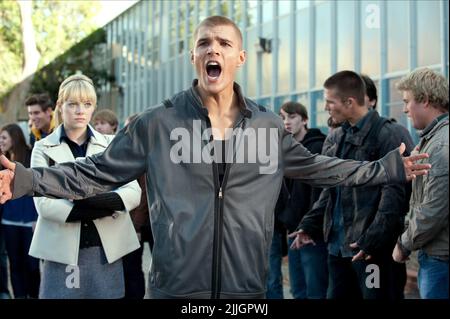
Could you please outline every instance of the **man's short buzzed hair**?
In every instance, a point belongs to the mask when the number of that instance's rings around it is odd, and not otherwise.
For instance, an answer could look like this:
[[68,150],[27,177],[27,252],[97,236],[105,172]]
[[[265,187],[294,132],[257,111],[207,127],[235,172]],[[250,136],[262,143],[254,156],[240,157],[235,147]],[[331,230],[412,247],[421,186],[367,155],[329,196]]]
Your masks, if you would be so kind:
[[222,16],[211,16],[206,18],[202,21],[199,24],[196,28],[193,35],[193,40],[196,41],[198,34],[199,29],[202,27],[206,27],[225,26],[232,26],[235,30],[239,38],[241,47],[242,47],[242,45],[243,39],[242,34],[239,28],[233,21],[226,17]]
[[331,90],[335,90],[335,94],[343,101],[351,97],[357,101],[358,105],[363,106],[364,104],[366,88],[363,79],[356,72],[346,70],[338,72],[331,76],[325,81],[323,86],[327,89]]
[[400,80],[397,84],[397,89],[401,91],[411,91],[416,102],[423,102],[427,99],[431,106],[447,112],[449,111],[449,88],[447,80],[443,75],[428,68],[421,68],[415,70]]
[[25,102],[25,106],[39,105],[44,113],[49,108],[54,109],[54,105],[51,99],[47,93],[44,93],[40,94],[34,94],[28,97]]

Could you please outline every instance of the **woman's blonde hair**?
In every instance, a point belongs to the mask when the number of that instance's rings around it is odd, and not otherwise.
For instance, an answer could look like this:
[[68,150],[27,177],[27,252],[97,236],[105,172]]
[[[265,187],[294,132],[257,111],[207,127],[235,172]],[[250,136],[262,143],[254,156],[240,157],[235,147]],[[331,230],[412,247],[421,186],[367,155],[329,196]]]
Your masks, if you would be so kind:
[[88,101],[92,103],[95,108],[97,101],[97,97],[94,86],[93,81],[88,77],[82,74],[75,74],[65,79],[61,84],[59,88],[58,99],[56,103],[55,114],[55,125],[57,126],[63,122],[61,115],[61,108],[63,103],[69,99],[73,99],[77,101],[83,102]]

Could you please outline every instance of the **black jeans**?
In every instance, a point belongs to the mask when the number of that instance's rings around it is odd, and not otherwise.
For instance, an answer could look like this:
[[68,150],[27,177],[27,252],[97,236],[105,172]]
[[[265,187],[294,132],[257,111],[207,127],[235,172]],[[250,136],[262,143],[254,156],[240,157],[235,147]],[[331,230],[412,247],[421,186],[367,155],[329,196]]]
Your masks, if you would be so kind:
[[4,237],[10,265],[10,269],[11,281],[15,298],[38,298],[40,280],[39,259],[32,257],[28,255],[32,237],[32,228],[30,227],[15,226],[9,225],[2,225]]
[[8,293],[9,295],[8,284],[8,278],[7,259],[7,253],[6,251],[2,227],[0,226],[0,293]]
[[143,243],[141,243],[141,247],[130,253],[126,255],[122,258],[124,274],[125,284],[125,299],[143,299],[145,295],[145,281],[144,274],[142,270],[142,263]]
[[406,281],[406,269],[405,264],[401,265],[394,262],[389,254],[380,258],[373,257],[372,259],[367,261],[363,260],[352,262],[350,257],[349,259],[328,254],[329,282],[328,299],[373,299],[396,300],[403,299],[403,292]]

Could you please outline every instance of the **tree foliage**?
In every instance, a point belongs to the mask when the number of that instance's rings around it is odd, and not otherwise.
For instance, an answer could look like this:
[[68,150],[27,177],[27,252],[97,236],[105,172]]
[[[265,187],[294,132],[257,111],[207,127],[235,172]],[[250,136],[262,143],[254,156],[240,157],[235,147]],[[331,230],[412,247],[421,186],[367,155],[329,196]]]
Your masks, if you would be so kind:
[[3,63],[0,63],[0,95],[10,88],[15,83],[19,80],[21,74],[23,61],[23,56],[21,39],[22,39],[20,23],[21,23],[20,10],[18,4],[14,1],[0,1],[0,60]]
[[[40,0],[38,1],[33,1],[33,23],[38,50],[41,55],[41,59],[39,63],[39,67],[43,67],[65,52],[75,44],[86,37],[97,28],[93,18],[98,12],[100,6],[98,2],[94,1],[68,1]],[[0,60],[4,63],[0,63],[0,97],[5,95],[20,79],[24,57],[22,44],[21,21],[19,7],[17,1],[0,1]]]
[[105,55],[104,51],[106,39],[106,34],[103,29],[99,29],[55,59],[36,73],[31,85],[30,93],[48,92],[52,98],[56,99],[60,83],[67,77],[78,72],[81,72],[92,79],[95,87],[99,88],[104,84],[113,80],[108,77],[107,70],[103,66],[96,62],[96,57],[101,57]]

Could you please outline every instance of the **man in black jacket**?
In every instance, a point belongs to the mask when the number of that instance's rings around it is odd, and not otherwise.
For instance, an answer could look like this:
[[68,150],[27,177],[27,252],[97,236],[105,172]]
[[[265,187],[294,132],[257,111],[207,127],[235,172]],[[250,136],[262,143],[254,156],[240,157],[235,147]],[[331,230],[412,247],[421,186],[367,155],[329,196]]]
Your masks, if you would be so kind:
[[[316,245],[309,245],[300,250],[288,249],[289,273],[291,292],[294,298],[321,299],[326,298],[328,282],[327,257],[327,249],[322,237],[317,239]],[[276,219],[287,229],[288,233],[294,232],[302,218],[311,208],[314,202],[318,199],[322,188],[313,187],[296,179],[285,178],[285,187],[281,189],[286,191],[289,196],[284,209],[276,214]],[[280,110],[280,115],[284,122],[285,127],[287,131],[293,134],[294,138],[313,154],[320,154],[326,137],[318,128],[308,128],[307,123],[309,117],[305,106],[296,102],[288,102],[283,104]],[[289,239],[289,244],[292,244],[293,239]]]
[[[328,244],[328,264],[330,275],[329,298],[362,298],[367,299],[380,298],[397,299],[402,297],[395,282],[397,272],[394,268],[390,253],[402,228],[404,217],[407,211],[410,192],[410,185],[386,185],[380,186],[355,188],[339,187],[324,189],[311,211],[306,214],[299,226],[299,231],[294,233],[296,238],[293,247],[299,247],[305,243],[309,243],[323,231],[324,237]],[[411,138],[405,139],[400,129],[399,125],[379,116],[376,112],[370,111],[364,102],[365,86],[360,76],[352,71],[344,71],[334,74],[324,82],[326,109],[336,122],[345,122],[342,126],[334,131],[325,142],[322,153],[344,159],[375,160],[392,150],[398,143],[405,142],[408,151],[412,151],[413,145]]]
[[[283,299],[282,275],[281,266],[282,257],[288,254],[290,287],[291,293],[294,299],[322,299],[326,297],[328,274],[326,266],[327,251],[323,242],[316,246],[311,245],[301,251],[284,249],[286,245],[286,232],[294,232],[304,214],[308,212],[314,202],[318,199],[321,190],[294,179],[286,178],[285,177],[275,209],[274,232],[269,257],[270,261],[267,291],[267,299]],[[286,102],[281,106],[279,115],[283,121],[286,131],[292,134],[294,139],[299,142],[313,154],[320,154],[326,136],[318,129],[309,129],[307,125],[308,119],[308,113],[305,106],[297,102]]]

